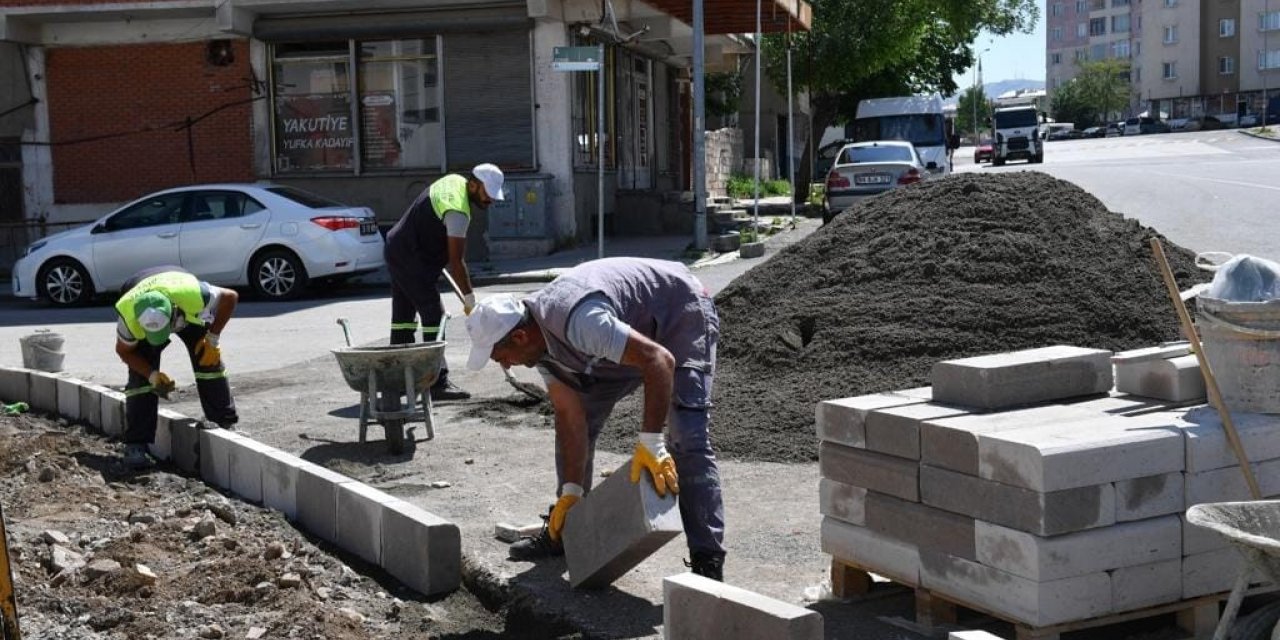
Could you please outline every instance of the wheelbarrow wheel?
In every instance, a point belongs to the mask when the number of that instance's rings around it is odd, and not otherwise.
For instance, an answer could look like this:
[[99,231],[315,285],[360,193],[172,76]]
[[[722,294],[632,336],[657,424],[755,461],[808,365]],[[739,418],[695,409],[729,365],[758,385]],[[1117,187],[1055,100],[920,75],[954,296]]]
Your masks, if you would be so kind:
[[1229,637],[1232,640],[1271,640],[1273,631],[1280,619],[1280,599],[1266,604],[1259,607],[1246,616],[1239,618],[1231,630]]
[[387,444],[389,453],[396,455],[404,454],[405,446],[405,425],[403,420],[389,420],[384,423]]

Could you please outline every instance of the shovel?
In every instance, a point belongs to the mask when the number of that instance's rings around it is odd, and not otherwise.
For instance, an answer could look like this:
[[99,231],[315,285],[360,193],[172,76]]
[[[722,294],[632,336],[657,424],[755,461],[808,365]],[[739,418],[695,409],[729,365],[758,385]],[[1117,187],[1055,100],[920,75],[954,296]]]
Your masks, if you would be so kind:
[[[503,371],[506,381],[513,387],[531,398],[541,402],[548,400],[544,391],[535,385],[518,381],[506,367],[501,367]],[[456,282],[446,268],[441,271],[444,277],[448,282],[452,290],[465,307],[465,298]]]

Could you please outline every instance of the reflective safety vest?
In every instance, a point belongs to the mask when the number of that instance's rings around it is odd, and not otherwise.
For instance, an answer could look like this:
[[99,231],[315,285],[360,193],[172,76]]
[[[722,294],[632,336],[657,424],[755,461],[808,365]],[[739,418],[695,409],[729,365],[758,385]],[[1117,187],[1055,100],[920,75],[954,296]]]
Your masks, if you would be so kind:
[[471,214],[467,189],[467,180],[464,176],[457,174],[449,174],[434,182],[429,188],[429,196],[432,208],[437,218],[442,220],[448,211],[457,211],[470,218]]
[[165,295],[176,310],[181,312],[187,324],[199,326],[205,325],[200,315],[205,306],[200,280],[190,273],[172,271],[156,274],[145,278],[123,295],[115,305],[118,313],[135,339],[142,340],[147,335],[138,320],[134,309],[135,303],[140,296],[151,291],[158,291]]

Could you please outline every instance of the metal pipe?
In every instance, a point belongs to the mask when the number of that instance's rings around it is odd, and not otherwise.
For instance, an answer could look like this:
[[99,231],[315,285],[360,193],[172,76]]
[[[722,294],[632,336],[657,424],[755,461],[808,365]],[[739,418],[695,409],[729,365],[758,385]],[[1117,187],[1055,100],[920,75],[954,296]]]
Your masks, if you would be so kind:
[[787,45],[787,87],[788,109],[788,127],[786,151],[791,192],[791,222],[792,228],[796,227],[796,210],[795,197],[797,192],[795,178],[794,135],[792,81],[792,51],[790,37],[788,32]]
[[597,186],[598,208],[598,258],[604,258],[604,164],[605,160],[603,143],[605,126],[604,112],[605,106],[604,94],[605,88],[605,75],[606,65],[604,44],[600,42],[598,46],[599,64],[597,72],[597,85],[598,89],[597,104],[597,137],[598,167]]
[[754,94],[755,102],[754,125],[754,189],[753,232],[751,236],[754,240],[759,232],[759,213],[761,172],[760,143],[761,76],[762,40],[762,0],[756,0],[755,67],[755,90]]
[[705,78],[704,21],[703,0],[693,0],[692,18],[693,40],[692,80],[693,102],[693,181],[695,205],[694,244],[696,250],[702,251],[708,248],[708,237],[706,206],[705,109]]

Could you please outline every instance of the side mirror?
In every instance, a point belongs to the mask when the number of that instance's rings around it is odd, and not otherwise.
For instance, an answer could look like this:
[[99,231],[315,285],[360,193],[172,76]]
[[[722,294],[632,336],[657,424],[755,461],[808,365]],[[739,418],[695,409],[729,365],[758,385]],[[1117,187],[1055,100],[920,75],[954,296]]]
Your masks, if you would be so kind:
[[937,170],[938,166],[936,162],[934,161],[929,161],[926,165],[926,169],[931,170]]

